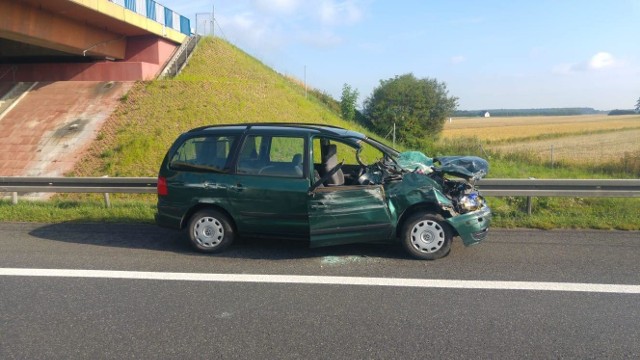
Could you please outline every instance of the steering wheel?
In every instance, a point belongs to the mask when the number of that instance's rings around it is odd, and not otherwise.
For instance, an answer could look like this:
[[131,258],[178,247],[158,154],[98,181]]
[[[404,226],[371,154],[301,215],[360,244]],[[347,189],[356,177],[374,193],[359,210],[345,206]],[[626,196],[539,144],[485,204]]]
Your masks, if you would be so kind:
[[385,158],[389,159],[398,169],[401,169],[401,167],[397,161],[393,156],[387,156],[389,155],[385,156]]
[[366,168],[368,165],[363,162],[360,156],[361,150],[362,150],[361,148],[356,151],[356,160],[361,167]]

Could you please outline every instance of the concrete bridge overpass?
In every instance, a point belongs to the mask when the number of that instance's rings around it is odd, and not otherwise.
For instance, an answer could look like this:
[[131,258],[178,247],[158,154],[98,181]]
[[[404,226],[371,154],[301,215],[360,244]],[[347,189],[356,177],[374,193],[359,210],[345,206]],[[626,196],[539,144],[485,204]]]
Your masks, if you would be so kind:
[[189,20],[153,0],[0,0],[0,176],[59,176],[73,170],[74,166],[118,104],[123,95],[139,80],[155,79],[181,44],[185,42],[191,33]]
[[0,81],[52,81],[67,80],[122,81],[145,80],[154,78],[179,45],[191,34],[189,19],[176,13],[153,0],[0,0]]

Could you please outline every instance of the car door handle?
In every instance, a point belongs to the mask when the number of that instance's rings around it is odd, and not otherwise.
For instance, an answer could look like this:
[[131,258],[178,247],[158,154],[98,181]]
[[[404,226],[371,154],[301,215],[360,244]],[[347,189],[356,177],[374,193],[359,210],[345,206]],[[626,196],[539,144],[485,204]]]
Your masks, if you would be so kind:
[[325,208],[328,206],[322,201],[311,201],[310,204],[312,208]]
[[241,192],[245,189],[242,184],[239,183],[235,185],[230,187],[233,190],[237,192]]
[[215,183],[208,182],[204,182],[202,186],[206,189],[225,189],[228,188],[224,185],[219,184]]

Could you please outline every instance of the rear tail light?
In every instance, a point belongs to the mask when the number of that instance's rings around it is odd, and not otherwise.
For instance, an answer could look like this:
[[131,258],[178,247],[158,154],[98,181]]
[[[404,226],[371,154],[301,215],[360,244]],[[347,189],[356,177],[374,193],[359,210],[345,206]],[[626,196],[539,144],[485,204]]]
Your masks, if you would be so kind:
[[158,177],[157,188],[157,194],[160,196],[167,196],[168,194],[168,189],[167,182],[165,177]]

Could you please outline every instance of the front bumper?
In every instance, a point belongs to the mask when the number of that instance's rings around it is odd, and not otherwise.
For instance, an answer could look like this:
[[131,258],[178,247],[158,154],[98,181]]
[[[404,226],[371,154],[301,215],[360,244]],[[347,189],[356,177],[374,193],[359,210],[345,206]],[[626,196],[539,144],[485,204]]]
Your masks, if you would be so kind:
[[465,246],[475,245],[485,239],[488,232],[488,229],[491,221],[492,215],[490,208],[485,205],[479,210],[452,217],[446,220],[456,231],[462,240]]

